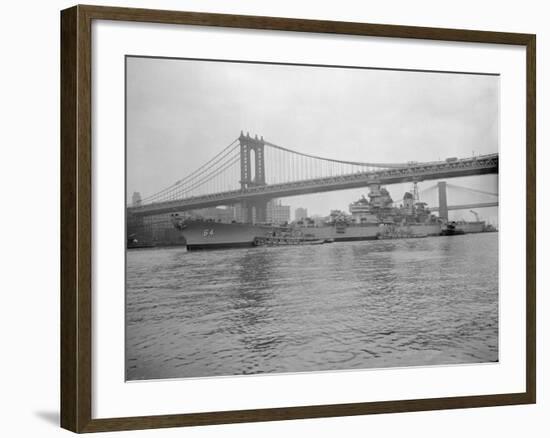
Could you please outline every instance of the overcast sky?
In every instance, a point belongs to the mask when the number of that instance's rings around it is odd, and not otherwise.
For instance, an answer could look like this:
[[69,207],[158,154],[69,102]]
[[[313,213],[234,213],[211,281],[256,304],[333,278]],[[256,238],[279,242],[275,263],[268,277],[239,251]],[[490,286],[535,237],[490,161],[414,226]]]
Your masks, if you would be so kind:
[[[127,197],[137,190],[144,197],[159,191],[190,173],[212,157],[238,136],[241,130],[259,135],[276,144],[323,157],[366,162],[430,161],[450,157],[460,157],[497,152],[499,129],[499,76],[464,74],[274,65],[129,57],[127,61]],[[307,207],[309,214],[328,214],[330,209],[345,209],[367,189],[350,190],[282,199],[284,204]],[[455,184],[493,192],[498,191],[496,175],[448,180]],[[493,199],[485,197],[449,194],[449,205],[472,201],[487,202]],[[411,184],[388,186],[394,199],[400,199]],[[487,219],[496,221],[496,208],[479,211]],[[438,181],[426,181],[419,188],[431,186]],[[466,211],[454,217],[472,218]],[[426,202],[435,202],[435,196]]]

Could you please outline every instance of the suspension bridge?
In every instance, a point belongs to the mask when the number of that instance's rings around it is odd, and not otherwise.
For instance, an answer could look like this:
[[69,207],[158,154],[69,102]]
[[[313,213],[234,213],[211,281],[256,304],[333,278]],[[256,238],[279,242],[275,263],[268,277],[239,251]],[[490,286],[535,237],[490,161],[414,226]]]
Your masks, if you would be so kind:
[[[391,163],[359,162],[328,158],[304,153],[269,142],[262,137],[246,135],[241,132],[240,136],[197,169],[168,187],[141,200],[138,205],[127,206],[128,213],[139,217],[186,211],[224,205],[242,205],[246,222],[265,222],[268,201],[277,198],[371,186],[375,184],[383,185],[498,173],[498,153],[462,158],[449,158],[444,161]],[[431,210],[439,210],[440,217],[447,218],[447,211],[460,208],[468,209],[483,206],[497,206],[497,201],[481,204],[467,204],[460,206],[448,206],[446,199],[446,182],[440,182],[438,186],[439,194],[439,206]]]
[[[422,199],[432,198],[434,193],[437,197],[439,199],[435,201],[440,205],[431,202],[429,208],[431,212],[439,212],[440,216],[447,218],[447,212],[454,210],[470,210],[474,208],[481,208],[498,207],[498,193],[490,192],[482,190],[464,187],[449,183],[446,181],[440,181],[437,183],[424,189],[420,192],[422,195]],[[459,195],[461,194],[470,197],[473,195],[481,195],[486,199],[480,203],[480,201],[461,204],[449,205],[447,203],[447,194],[450,188]]]

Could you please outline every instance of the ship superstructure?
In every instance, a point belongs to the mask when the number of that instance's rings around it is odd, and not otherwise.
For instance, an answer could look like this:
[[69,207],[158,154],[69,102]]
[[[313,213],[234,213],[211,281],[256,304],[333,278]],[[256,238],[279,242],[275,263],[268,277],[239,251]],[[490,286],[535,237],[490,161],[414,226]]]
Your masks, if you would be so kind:
[[364,196],[349,206],[349,210],[351,214],[351,221],[356,224],[369,223],[387,223],[404,225],[407,224],[417,224],[438,223],[438,218],[434,215],[432,215],[426,203],[415,200],[414,196],[409,192],[405,192],[401,204],[396,206],[387,189],[378,185],[372,185],[368,195],[368,199]]

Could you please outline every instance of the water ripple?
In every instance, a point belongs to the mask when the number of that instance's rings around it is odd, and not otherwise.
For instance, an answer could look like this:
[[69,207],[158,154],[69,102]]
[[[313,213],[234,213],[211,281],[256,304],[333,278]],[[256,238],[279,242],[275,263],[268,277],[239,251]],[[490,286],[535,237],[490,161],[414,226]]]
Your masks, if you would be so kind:
[[260,248],[190,253],[180,248],[129,251],[127,259],[126,334],[126,371],[128,380],[283,372],[291,372],[460,363],[494,362],[498,359],[498,234],[490,234],[407,240],[337,243],[329,245],[286,248]]

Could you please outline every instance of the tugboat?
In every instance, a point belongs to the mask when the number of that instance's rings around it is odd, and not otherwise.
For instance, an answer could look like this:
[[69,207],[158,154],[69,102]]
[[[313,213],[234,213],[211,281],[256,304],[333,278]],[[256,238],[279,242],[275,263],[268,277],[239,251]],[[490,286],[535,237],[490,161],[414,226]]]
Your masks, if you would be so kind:
[[292,230],[281,228],[282,229],[272,231],[254,239],[254,246],[275,246],[298,245],[318,245],[326,243],[325,239],[319,239],[311,234],[305,234],[298,230]]
[[457,228],[457,222],[453,221],[446,224],[445,228],[442,229],[440,233],[441,236],[445,236],[460,235],[465,234],[465,230]]

